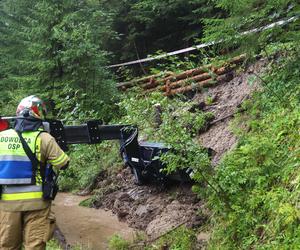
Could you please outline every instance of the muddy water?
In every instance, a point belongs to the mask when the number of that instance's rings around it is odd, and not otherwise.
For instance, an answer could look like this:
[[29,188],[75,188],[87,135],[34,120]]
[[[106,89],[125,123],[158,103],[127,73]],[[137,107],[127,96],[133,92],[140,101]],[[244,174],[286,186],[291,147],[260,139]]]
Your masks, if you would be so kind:
[[129,228],[126,224],[118,221],[117,217],[110,212],[99,209],[93,209],[79,206],[78,204],[83,200],[88,198],[65,193],[59,193],[55,200],[52,208],[56,215],[58,226],[64,235],[68,244],[73,245],[78,245],[82,246],[82,249],[97,250],[108,249],[108,241],[111,236],[115,234],[119,234],[126,239],[132,239],[134,233],[133,229]]

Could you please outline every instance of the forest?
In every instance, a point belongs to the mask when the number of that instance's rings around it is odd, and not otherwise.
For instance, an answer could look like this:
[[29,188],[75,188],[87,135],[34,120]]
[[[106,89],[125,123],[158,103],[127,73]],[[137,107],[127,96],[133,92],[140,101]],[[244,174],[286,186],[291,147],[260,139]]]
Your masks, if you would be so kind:
[[[165,173],[171,173],[188,166],[193,169],[193,184],[188,191],[196,198],[195,208],[198,217],[205,218],[195,226],[180,226],[150,242],[139,236],[131,243],[118,236],[111,237],[110,249],[187,249],[298,249],[300,242],[300,184],[300,3],[296,0],[167,0],[163,1],[153,0],[46,0],[40,1],[0,0],[0,86],[2,90],[0,98],[0,116],[14,116],[16,107],[22,98],[34,94],[46,100],[50,118],[60,119],[66,124],[72,125],[95,119],[100,120],[105,124],[132,124],[138,126],[141,140],[163,141],[175,150],[159,157],[165,163]],[[118,144],[114,142],[104,142],[96,147],[89,145],[76,145],[71,147],[70,154],[72,161],[70,168],[60,175],[60,190],[70,192],[87,191],[92,197],[83,205],[91,207],[105,207],[102,202],[118,189],[124,189],[123,184],[112,180],[125,171],[118,153]],[[208,87],[192,87],[190,91],[171,96],[165,95],[157,88],[153,91],[146,90],[137,84],[125,91],[118,88],[118,84],[158,75],[157,83],[169,75],[174,76],[206,65],[211,66],[202,72],[212,79]],[[227,147],[212,162],[210,154],[199,138],[224,118],[235,143]],[[240,79],[221,90],[225,92],[232,88],[227,96],[210,92],[209,87],[218,88],[218,76],[215,69],[227,68],[229,61],[242,55],[243,61],[229,69],[235,73],[227,81]],[[151,57],[205,43],[213,43],[208,46],[174,56],[169,56],[149,62],[111,68],[110,65]],[[161,120],[159,126],[155,123],[155,104],[161,107]],[[202,232],[209,232],[209,240],[201,243],[196,237]],[[172,200],[182,201],[177,190],[168,192]],[[198,85],[193,79],[184,81],[182,87]],[[223,99],[225,117],[219,116],[221,103]],[[138,228],[146,231],[147,224]],[[235,98],[241,98],[238,104]]]

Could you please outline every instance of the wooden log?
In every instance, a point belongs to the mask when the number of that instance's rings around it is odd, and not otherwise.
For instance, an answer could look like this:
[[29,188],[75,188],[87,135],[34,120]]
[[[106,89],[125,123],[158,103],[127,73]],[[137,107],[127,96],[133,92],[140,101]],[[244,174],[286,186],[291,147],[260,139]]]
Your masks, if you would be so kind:
[[167,95],[170,93],[171,89],[170,84],[171,84],[169,79],[166,83],[164,91],[165,91]]
[[[155,90],[158,85],[166,84],[168,80],[171,88],[181,87],[179,86],[185,83],[183,82],[178,83],[179,81],[187,79],[189,82],[191,78],[195,77],[196,81],[206,80],[204,79],[208,76],[203,74],[208,74],[208,71],[214,71],[218,72],[220,70],[224,70],[229,67],[230,68],[234,68],[234,64],[238,64],[244,60],[246,56],[243,54],[233,58],[224,63],[225,66],[218,68],[215,67],[211,64],[194,69],[188,70],[178,74],[177,75],[169,71],[145,77],[127,82],[119,83],[117,85],[118,89],[125,90],[128,88],[138,85],[147,91],[146,92]],[[165,91],[165,86],[160,90]],[[164,79],[156,79],[164,76]],[[203,75],[202,78],[198,75]],[[217,75],[224,73],[221,72]],[[192,78],[191,81],[195,81]],[[174,82],[174,85],[171,84]]]
[[141,87],[145,90],[154,88],[158,86],[159,84],[157,80],[154,79],[156,78],[152,78],[148,83],[144,84],[141,85]]
[[157,80],[156,82],[155,78],[151,78],[149,82],[149,83],[141,85],[141,86],[144,90],[149,89],[151,89],[157,87],[158,85]]
[[176,94],[180,94],[195,90],[201,89],[201,88],[210,86],[214,85],[219,82],[226,81],[230,78],[232,78],[232,75],[230,74],[225,74],[217,77],[215,80],[211,78],[203,81],[198,82],[195,84],[179,88],[169,91],[169,93],[164,93],[164,95],[169,96],[175,95]]
[[173,74],[173,72],[167,71],[168,72],[164,72],[148,76],[141,78],[126,82],[122,82],[117,84],[117,88],[121,89],[125,89],[138,85],[149,82],[152,78],[158,78],[164,76],[162,77],[167,77]]
[[[189,78],[200,74],[207,73],[209,72],[207,71],[215,71],[219,68],[217,66],[216,68],[213,64],[209,64],[209,65],[202,66],[198,68],[185,71],[179,74],[175,75],[174,74],[169,76],[164,79],[162,79],[162,83],[164,81],[165,83],[168,79],[169,80],[172,82]],[[242,55],[234,57],[223,64],[223,65],[225,68],[229,65],[241,63],[245,58],[245,54],[242,54]]]
[[[166,84],[168,81],[171,82],[176,82],[180,80],[188,79],[189,77],[193,77],[198,75],[201,74],[207,73],[209,71],[209,67],[211,67],[211,65],[206,65],[208,66],[203,66],[199,68],[188,70],[176,75],[174,74],[171,75],[165,78],[158,80],[157,80],[155,85],[150,85],[149,83],[143,84],[142,83],[142,88],[145,89],[150,89],[153,87],[151,86],[156,87],[160,85]],[[165,88],[164,86],[161,88]],[[172,84],[171,85],[172,87]],[[163,90],[164,92],[164,89]]]
[[162,75],[161,73],[157,74],[144,77],[137,79],[135,79],[131,81],[118,83],[117,86],[118,88],[125,87],[130,87],[136,85],[143,84],[141,83],[146,83],[150,80],[155,77],[158,77]]
[[213,74],[211,73],[205,73],[188,79],[177,81],[179,82],[172,82],[172,83],[168,80],[165,86],[163,86],[159,88],[154,88],[148,89],[144,92],[148,93],[157,90],[159,90],[163,92],[166,92],[166,95],[169,95],[169,93],[173,93],[172,90],[175,90],[179,88],[184,88],[184,87],[197,85],[196,83],[202,82],[207,80],[211,80],[218,79],[217,76],[223,75],[225,74],[232,73],[233,67],[221,67],[223,68],[216,69],[216,70]]
[[157,90],[168,92],[169,90],[184,86],[185,85],[190,84],[194,82],[197,82],[211,78],[212,78],[212,74],[208,73],[204,73],[187,79],[181,80],[175,82],[171,82],[170,79],[167,80],[165,85],[160,87],[161,88],[155,88],[159,85],[158,84],[156,81],[156,86],[152,84],[152,88],[147,88],[148,91],[146,92],[151,92]]
[[158,86],[166,83],[165,78],[161,79],[159,79],[155,81],[155,84],[150,84],[150,82],[142,84],[141,87],[146,90],[149,89],[155,88],[158,87]]
[[168,94],[166,93],[164,93],[164,95],[169,96],[176,95],[174,94],[179,94],[187,92],[194,90],[200,89],[200,88],[213,85],[218,81],[211,78],[208,79],[204,80],[197,83],[175,89],[171,90]]
[[[227,62],[225,62],[225,66],[223,66],[219,68],[213,66],[212,64],[195,69],[190,70],[183,72],[178,75],[172,75],[163,79],[157,81],[155,85],[149,85],[147,86],[145,85],[144,89],[151,89],[156,87],[164,83],[166,84],[167,81],[171,82],[169,85],[170,88],[176,88],[182,86],[187,83],[191,81],[194,82],[198,82],[204,80],[209,79],[209,76],[212,74],[206,71],[210,71],[218,75],[220,75],[228,72],[236,67],[235,63],[236,64],[242,62],[245,58],[245,54],[238,56],[231,59]],[[167,86],[162,86],[160,90],[165,91],[166,87]],[[154,88],[153,91],[155,90]]]
[[[187,79],[178,81],[176,82],[170,82],[170,80],[167,80],[167,84],[161,87],[160,88],[161,91],[169,92],[165,90],[168,89],[173,89],[187,85],[189,85],[195,82],[198,82],[212,78],[213,78],[213,74],[217,75],[221,75],[230,72],[235,67],[232,66],[228,67],[222,67],[218,69],[216,67],[215,72],[209,73],[204,73]],[[154,91],[156,89],[153,89],[157,86],[157,82],[155,85],[152,85],[152,88],[146,88],[150,90],[148,92]]]
[[[190,84],[194,82],[198,82],[209,79],[209,78],[213,78],[214,74],[217,76],[217,75],[221,75],[227,73],[233,69],[233,67],[222,67],[218,69],[216,69],[210,73],[205,73],[189,78],[175,82],[169,84],[169,88],[173,89]],[[166,91],[166,86],[162,86],[161,89],[162,91]]]
[[[196,82],[202,81],[208,79],[212,77],[213,76],[209,73],[204,73],[193,77],[182,80],[181,80],[174,82],[170,83],[170,81],[168,87],[170,89],[174,89],[180,87],[191,84],[191,83]],[[161,91],[166,91],[167,86],[165,85],[160,88]]]
[[233,58],[228,60],[228,63],[234,64],[232,63],[237,64],[238,64],[240,63],[246,59],[246,54],[241,54],[241,55],[234,57]]
[[209,66],[202,66],[202,67],[186,71],[185,71],[181,73],[176,75],[172,75],[164,79],[164,81],[170,80],[172,82],[185,79],[190,77],[204,73],[208,71],[209,71]]

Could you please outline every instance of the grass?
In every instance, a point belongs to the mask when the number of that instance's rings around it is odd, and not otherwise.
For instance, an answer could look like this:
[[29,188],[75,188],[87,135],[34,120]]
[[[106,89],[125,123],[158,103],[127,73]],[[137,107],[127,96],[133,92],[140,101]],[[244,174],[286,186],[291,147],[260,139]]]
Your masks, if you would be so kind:
[[58,241],[54,239],[51,240],[47,243],[46,250],[63,250],[59,245]]

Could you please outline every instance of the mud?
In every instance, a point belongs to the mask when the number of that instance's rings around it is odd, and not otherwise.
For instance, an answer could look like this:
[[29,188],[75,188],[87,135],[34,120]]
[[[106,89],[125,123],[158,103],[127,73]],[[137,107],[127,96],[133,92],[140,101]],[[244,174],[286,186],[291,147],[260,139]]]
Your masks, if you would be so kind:
[[66,193],[59,193],[54,203],[52,208],[56,215],[59,231],[56,232],[56,236],[64,246],[65,249],[70,249],[70,246],[79,246],[83,249],[95,250],[108,249],[108,240],[115,234],[119,234],[124,238],[129,240],[133,239],[134,231],[124,223],[118,221],[118,218],[108,211],[92,209],[77,205],[82,201],[89,197],[82,197]]
[[230,126],[230,122],[239,108],[240,108],[243,102],[251,97],[251,93],[258,88],[259,85],[257,80],[253,82],[251,78],[255,77],[255,74],[260,74],[267,62],[265,59],[261,59],[253,65],[249,66],[243,73],[236,73],[231,81],[222,83],[213,87],[207,89],[194,97],[194,101],[198,103],[205,103],[205,101],[209,96],[213,101],[212,105],[207,105],[202,109],[206,112],[213,112],[215,119],[210,123],[213,124],[206,132],[200,134],[199,139],[202,145],[207,148],[211,148],[214,152],[212,159],[212,165],[216,166],[224,154],[234,148],[237,141],[236,136],[231,131]]
[[[205,224],[210,216],[210,212],[206,207],[205,203],[197,198],[191,191],[191,186],[178,183],[172,186],[161,187],[162,185],[135,186],[133,176],[128,169],[124,169],[116,176],[103,176],[96,186],[94,207],[111,210],[122,221],[126,222],[129,226],[146,232],[150,239],[155,239],[181,225],[185,225],[192,228],[201,226]],[[192,101],[197,103],[197,107],[206,112],[212,112],[214,115],[214,120],[210,121],[206,131],[199,135],[199,139],[202,145],[213,150],[212,161],[213,166],[217,165],[224,154],[232,149],[236,145],[237,139],[230,129],[230,122],[241,105],[245,100],[251,97],[251,93],[259,86],[258,82],[250,82],[250,78],[255,74],[260,74],[267,62],[264,60],[260,60],[245,70],[245,72],[233,75],[232,80],[225,82],[204,90],[192,97]],[[198,235],[198,240],[202,245],[209,240],[209,232],[204,232]],[[209,97],[212,101],[208,106],[207,102]],[[197,215],[200,210],[202,215]]]
[[[146,232],[150,239],[156,238],[165,233],[179,226],[184,224],[189,227],[200,226],[205,222],[209,215],[208,211],[203,203],[199,200],[195,194],[191,192],[191,185],[177,183],[163,187],[160,185],[135,186],[133,176],[129,169],[124,169],[117,176],[102,181],[97,184],[99,189],[112,185],[116,182],[122,187],[121,189],[105,194],[100,197],[94,202],[94,206],[98,208],[102,208],[110,210],[117,215],[120,220],[126,222],[129,226]],[[197,211],[200,209],[204,211],[201,217],[197,216]]]

